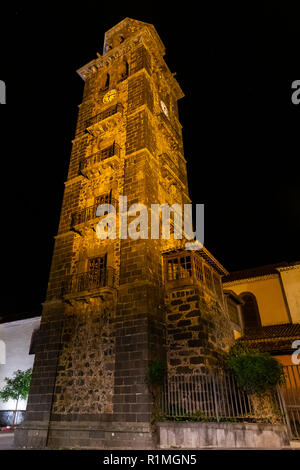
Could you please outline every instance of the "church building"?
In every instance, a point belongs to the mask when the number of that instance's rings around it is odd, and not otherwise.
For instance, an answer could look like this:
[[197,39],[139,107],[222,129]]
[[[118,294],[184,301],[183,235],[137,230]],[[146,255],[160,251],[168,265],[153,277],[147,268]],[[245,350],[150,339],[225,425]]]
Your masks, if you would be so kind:
[[[152,24],[127,18],[105,33],[103,52],[77,71],[84,83],[83,97],[79,109],[62,206],[58,232],[56,236],[47,293],[43,308],[39,332],[35,340],[35,356],[31,386],[24,422],[15,431],[15,445],[24,448],[151,448],[155,445],[152,425],[153,399],[146,378],[152,361],[166,361],[168,378],[176,374],[204,373],[218,368],[234,340],[242,335],[245,322],[254,323],[253,313],[247,321],[245,311],[257,302],[262,325],[270,325],[272,312],[276,323],[299,324],[299,307],[291,299],[295,292],[293,272],[282,266],[261,278],[248,276],[243,280],[229,274],[219,261],[204,247],[197,250],[186,249],[186,240],[174,237],[174,224],[170,239],[117,238],[98,239],[97,226],[102,217],[97,210],[100,204],[112,205],[118,214],[120,197],[126,197],[128,206],[141,203],[148,208],[153,204],[190,204],[187,173],[187,162],[183,147],[182,130],[178,114],[178,100],[184,96],[179,84],[165,62],[165,47]],[[267,310],[259,282],[266,282],[280,299],[280,304],[274,299],[275,311]]]

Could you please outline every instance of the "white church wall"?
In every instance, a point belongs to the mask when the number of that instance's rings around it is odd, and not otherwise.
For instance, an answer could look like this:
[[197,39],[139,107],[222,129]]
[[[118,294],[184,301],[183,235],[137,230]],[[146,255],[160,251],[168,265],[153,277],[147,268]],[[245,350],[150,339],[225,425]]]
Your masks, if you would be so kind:
[[[40,317],[33,318],[25,319],[0,324],[0,390],[6,385],[5,377],[13,378],[13,373],[19,369],[24,371],[33,366],[34,359],[34,355],[29,353],[32,335],[33,331],[39,327],[40,321]],[[15,400],[10,400],[7,402],[2,402],[0,399],[0,410],[14,410],[16,405]],[[25,410],[26,408],[27,401],[21,400],[19,402],[18,410]]]

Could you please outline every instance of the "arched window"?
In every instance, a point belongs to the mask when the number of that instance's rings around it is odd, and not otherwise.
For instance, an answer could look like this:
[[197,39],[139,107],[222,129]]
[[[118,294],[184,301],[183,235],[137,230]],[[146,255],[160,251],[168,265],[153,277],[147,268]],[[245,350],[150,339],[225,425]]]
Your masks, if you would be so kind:
[[261,322],[257,303],[255,295],[249,292],[239,294],[241,298],[244,303],[242,306],[242,313],[243,317],[244,329],[256,327],[261,327]]
[[123,74],[123,78],[127,78],[129,74],[129,66],[127,61],[125,61],[125,72]]
[[123,59],[122,64],[121,62],[120,73],[120,77],[119,81],[123,81],[124,80],[128,77],[129,73],[129,67],[128,63],[126,59]]
[[107,73],[106,79],[105,88],[104,87],[105,90],[109,88],[110,82],[110,75]]

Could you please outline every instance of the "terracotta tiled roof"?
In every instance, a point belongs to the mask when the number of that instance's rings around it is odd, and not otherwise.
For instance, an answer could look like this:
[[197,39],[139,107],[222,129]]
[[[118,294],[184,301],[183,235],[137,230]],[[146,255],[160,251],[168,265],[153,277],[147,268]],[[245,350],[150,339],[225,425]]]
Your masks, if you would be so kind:
[[275,268],[283,268],[292,267],[300,264],[300,261],[296,261],[292,262],[284,262],[273,264],[252,268],[247,269],[233,272],[223,277],[222,279],[224,283],[228,282],[232,282],[238,280],[252,278],[269,275],[274,274],[278,274],[278,270]]
[[259,350],[261,352],[268,352],[271,354],[292,354],[295,350],[296,349],[292,349],[292,342],[293,341],[284,339],[285,340],[271,339],[273,340],[250,341],[244,340],[248,347]]
[[279,274],[277,270],[275,269],[278,267],[282,267],[290,265],[286,262],[283,263],[280,263],[263,266],[254,268],[244,269],[246,270],[237,271],[233,272],[228,275],[223,277],[222,279],[223,283],[235,281],[237,280],[250,278],[263,276],[273,274]]
[[290,324],[273,325],[255,328],[253,328],[246,330],[242,339],[249,347],[257,349],[263,352],[269,352],[275,354],[290,353],[293,351],[292,346],[292,342],[296,339],[300,339],[300,323]]
[[243,339],[261,339],[274,338],[299,337],[300,340],[300,323],[296,323],[292,324],[288,323],[286,324],[282,324],[259,327],[246,329],[244,335]]

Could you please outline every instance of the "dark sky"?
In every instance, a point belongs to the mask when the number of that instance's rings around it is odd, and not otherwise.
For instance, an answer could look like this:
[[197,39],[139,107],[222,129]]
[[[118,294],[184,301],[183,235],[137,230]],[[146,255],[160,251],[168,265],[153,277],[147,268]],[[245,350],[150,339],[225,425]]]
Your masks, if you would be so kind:
[[299,179],[300,107],[291,103],[291,83],[300,78],[299,52],[300,36],[299,9],[296,2],[282,2],[279,8],[275,2],[198,2],[200,9],[196,11],[192,2],[143,2],[86,2],[62,4],[57,2],[33,4],[17,3],[2,13],[0,78],[7,84],[7,104],[0,107],[1,128],[2,210],[2,302],[0,315],[38,309],[45,296],[53,245],[53,238],[57,231],[60,210],[79,104],[82,98],[83,82],[75,71],[102,52],[104,32],[127,16],[154,24],[167,49],[166,61],[172,72],[177,72],[177,78],[185,94],[180,103],[180,118],[183,125],[185,156],[187,160],[190,192],[193,203],[205,203],[205,245],[229,271],[284,261],[300,260],[300,190]]

